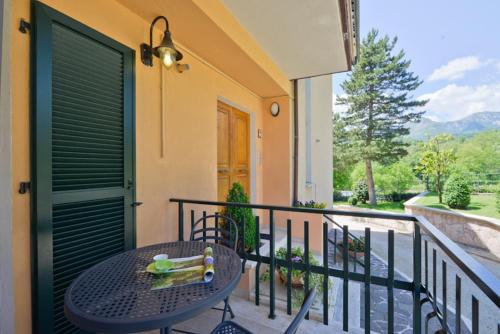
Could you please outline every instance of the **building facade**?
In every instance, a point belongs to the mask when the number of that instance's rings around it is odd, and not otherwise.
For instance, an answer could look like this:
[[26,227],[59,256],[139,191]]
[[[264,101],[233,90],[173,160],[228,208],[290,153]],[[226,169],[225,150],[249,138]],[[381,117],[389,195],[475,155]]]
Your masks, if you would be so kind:
[[[356,56],[355,12],[350,1],[319,1],[313,5],[297,1],[258,2],[185,0],[152,1],[122,0],[99,1],[29,0],[2,0],[2,17],[0,147],[0,184],[3,190],[0,202],[0,288],[1,308],[0,328],[2,333],[42,332],[41,328],[62,332],[57,284],[67,265],[57,254],[59,246],[65,254],[77,254],[78,250],[96,255],[110,244],[99,237],[109,232],[104,229],[94,236],[95,247],[85,244],[86,234],[105,225],[92,224],[79,232],[65,230],[71,219],[64,212],[100,213],[99,207],[118,204],[116,214],[123,218],[111,221],[104,217],[95,220],[119,225],[129,237],[119,248],[137,247],[177,239],[176,207],[168,202],[172,197],[217,200],[235,180],[244,184],[252,202],[290,206],[296,182],[298,199],[331,203],[331,77],[303,78],[349,70]],[[167,17],[176,47],[183,53],[182,64],[189,64],[189,70],[168,70],[153,56],[153,67],[141,62],[141,43],[148,43],[151,23],[159,14]],[[298,177],[294,178],[294,124],[299,123]],[[160,42],[164,26],[160,23],[152,29],[154,46]],[[280,108],[276,117],[269,111],[275,102]],[[294,120],[294,101],[297,96],[298,118]],[[120,79],[115,88],[112,81],[114,74]],[[20,30],[21,21],[31,24]]]

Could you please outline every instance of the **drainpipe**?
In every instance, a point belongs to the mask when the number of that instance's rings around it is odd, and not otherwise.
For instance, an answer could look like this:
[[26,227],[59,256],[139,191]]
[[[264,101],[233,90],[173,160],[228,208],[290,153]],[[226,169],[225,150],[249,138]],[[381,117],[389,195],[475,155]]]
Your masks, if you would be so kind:
[[298,116],[298,79],[292,80],[293,86],[293,96],[294,100],[293,105],[293,130],[294,134],[293,149],[293,199],[292,206],[298,201],[298,153],[299,139]]

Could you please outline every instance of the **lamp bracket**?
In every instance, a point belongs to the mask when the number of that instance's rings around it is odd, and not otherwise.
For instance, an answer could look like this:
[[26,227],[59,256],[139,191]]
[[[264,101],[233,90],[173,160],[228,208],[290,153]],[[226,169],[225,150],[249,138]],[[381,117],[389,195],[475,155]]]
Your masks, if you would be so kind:
[[141,60],[143,64],[149,66],[153,66],[153,53],[152,49],[148,44],[144,43],[143,42],[140,46]]

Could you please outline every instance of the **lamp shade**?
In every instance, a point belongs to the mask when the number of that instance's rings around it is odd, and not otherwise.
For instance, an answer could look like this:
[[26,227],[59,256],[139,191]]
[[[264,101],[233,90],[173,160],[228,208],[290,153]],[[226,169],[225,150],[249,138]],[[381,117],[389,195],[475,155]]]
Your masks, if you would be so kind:
[[175,49],[170,33],[167,29],[164,34],[163,38],[159,46],[154,48],[154,54],[161,59],[161,60],[168,70],[177,63],[176,62],[181,60],[183,57],[182,53]]

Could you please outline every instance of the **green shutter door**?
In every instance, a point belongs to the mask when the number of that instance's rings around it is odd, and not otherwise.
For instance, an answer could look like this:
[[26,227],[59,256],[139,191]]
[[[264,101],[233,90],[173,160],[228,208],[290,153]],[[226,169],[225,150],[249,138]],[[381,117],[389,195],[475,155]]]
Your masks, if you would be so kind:
[[134,51],[40,3],[35,3],[34,62],[33,206],[35,265],[34,276],[34,331],[41,333],[71,333],[79,331],[66,320],[64,313],[64,293],[69,284],[84,270],[110,256],[135,246],[134,215],[132,204],[134,200],[133,142],[133,104],[134,98],[133,74]]

